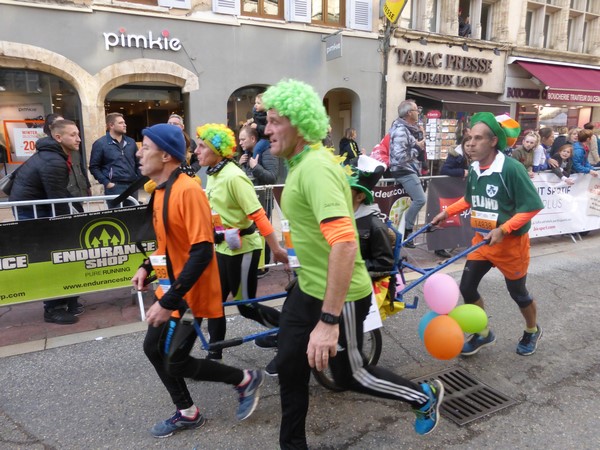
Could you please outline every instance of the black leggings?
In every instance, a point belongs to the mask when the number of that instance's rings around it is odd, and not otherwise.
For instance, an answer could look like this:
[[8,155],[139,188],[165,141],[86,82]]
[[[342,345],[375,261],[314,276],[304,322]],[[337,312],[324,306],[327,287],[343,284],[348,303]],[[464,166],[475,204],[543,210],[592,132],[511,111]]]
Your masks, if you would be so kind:
[[[261,250],[257,249],[251,252],[235,255],[228,255],[217,253],[217,257],[222,291],[222,302],[226,301],[231,293],[235,300],[256,298],[257,288],[257,271]],[[274,308],[257,303],[247,305],[238,305],[238,310],[243,317],[253,320],[267,327],[278,327],[280,312]],[[224,316],[216,319],[208,319],[208,330],[210,337],[210,343],[218,342],[225,339],[226,329],[226,320]]]
[[[492,263],[486,260],[468,260],[465,265],[460,284],[460,291],[463,297],[465,303],[469,304],[476,303],[481,297],[478,291],[478,287],[484,275],[493,267]],[[524,308],[530,305],[533,300],[526,287],[526,275],[521,278],[516,280],[510,280],[505,277],[505,282],[509,293],[511,297],[517,304],[520,308]]]
[[[283,306],[276,361],[279,377],[282,414],[280,433],[280,448],[285,449],[307,449],[305,426],[309,403],[309,387],[310,369],[306,352],[311,332],[319,321],[323,301],[302,292],[297,283],[290,292]],[[337,355],[329,361],[336,384],[342,387],[374,396],[389,399],[404,401],[415,407],[425,404],[428,398],[420,386],[380,366],[367,366],[362,354],[363,334],[363,322],[370,308],[371,302],[371,295],[359,300],[345,303],[342,311]]]
[[[173,402],[178,409],[187,409],[194,404],[183,377],[199,380],[227,383],[234,386],[241,383],[244,375],[242,370],[209,360],[192,358],[189,354],[197,337],[193,324],[183,323],[175,319],[171,319],[167,322],[157,327],[149,326],[143,345],[144,351],[170,395]],[[201,319],[194,319],[200,324]]]

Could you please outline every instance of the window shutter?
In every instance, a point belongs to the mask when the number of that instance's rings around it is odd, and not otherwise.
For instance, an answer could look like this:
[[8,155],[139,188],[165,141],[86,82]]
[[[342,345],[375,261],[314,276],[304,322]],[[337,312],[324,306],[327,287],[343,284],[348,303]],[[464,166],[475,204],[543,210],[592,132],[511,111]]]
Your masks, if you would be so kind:
[[372,2],[369,0],[347,0],[347,18],[348,16],[347,23],[348,28],[372,32]]
[[172,8],[185,9],[190,9],[191,7],[191,0],[158,0],[158,5],[160,6]]
[[213,0],[212,7],[212,12],[218,13],[239,16],[240,14],[240,7],[241,3],[240,0]]
[[286,0],[285,5],[285,16],[286,20],[290,22],[294,22],[311,23],[311,0]]

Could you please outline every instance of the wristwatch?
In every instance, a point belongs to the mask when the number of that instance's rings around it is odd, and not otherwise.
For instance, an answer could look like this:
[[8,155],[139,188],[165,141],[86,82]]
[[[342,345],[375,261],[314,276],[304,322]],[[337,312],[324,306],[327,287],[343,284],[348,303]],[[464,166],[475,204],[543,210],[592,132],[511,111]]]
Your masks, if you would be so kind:
[[322,312],[320,318],[321,321],[327,324],[333,325],[338,324],[339,324],[340,320],[340,316],[336,316],[332,314],[324,312]]

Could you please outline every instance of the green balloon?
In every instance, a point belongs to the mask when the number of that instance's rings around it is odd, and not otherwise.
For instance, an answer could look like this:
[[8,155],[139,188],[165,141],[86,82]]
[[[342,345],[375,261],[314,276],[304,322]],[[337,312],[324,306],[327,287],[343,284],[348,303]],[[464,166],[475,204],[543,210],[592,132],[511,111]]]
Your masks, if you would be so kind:
[[473,304],[463,304],[453,309],[448,315],[454,319],[465,333],[469,333],[471,334],[480,332],[487,326],[488,320],[487,316],[484,310],[478,306]]

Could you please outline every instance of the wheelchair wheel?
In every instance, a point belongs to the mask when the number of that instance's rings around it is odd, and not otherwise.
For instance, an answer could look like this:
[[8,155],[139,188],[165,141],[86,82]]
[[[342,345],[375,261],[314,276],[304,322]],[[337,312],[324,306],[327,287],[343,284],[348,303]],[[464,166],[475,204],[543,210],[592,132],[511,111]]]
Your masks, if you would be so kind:
[[[382,336],[381,329],[379,328],[364,333],[363,340],[363,357],[368,365],[376,365],[380,357],[382,349]],[[314,377],[319,384],[328,389],[337,392],[346,390],[336,384],[333,378],[330,368],[329,367],[322,371],[312,370]]]

